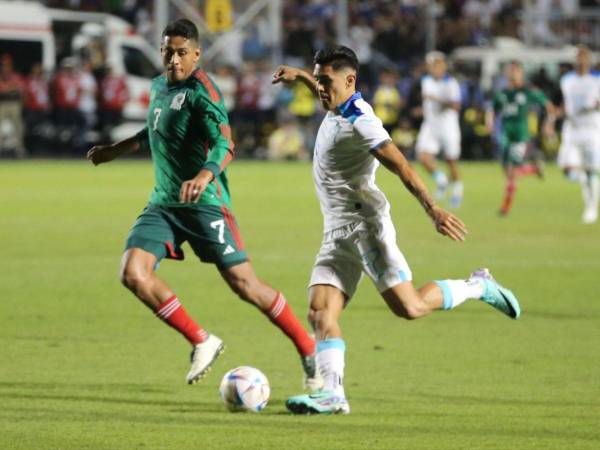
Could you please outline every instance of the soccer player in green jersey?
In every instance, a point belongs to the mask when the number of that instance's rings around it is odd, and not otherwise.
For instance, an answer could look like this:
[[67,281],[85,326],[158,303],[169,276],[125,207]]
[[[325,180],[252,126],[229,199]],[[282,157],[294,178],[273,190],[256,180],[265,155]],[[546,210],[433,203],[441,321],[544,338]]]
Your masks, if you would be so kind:
[[528,118],[530,108],[535,105],[540,105],[546,109],[546,117],[542,129],[543,134],[552,135],[554,126],[554,108],[552,104],[542,92],[525,86],[524,70],[520,62],[512,61],[507,65],[506,72],[508,87],[497,93],[493,100],[493,108],[488,111],[487,118],[488,128],[493,131],[496,114],[500,115],[501,127],[499,139],[502,162],[506,177],[506,181],[504,197],[499,214],[505,217],[510,211],[516,189],[516,177],[535,174],[542,177],[540,165],[526,163],[526,155],[530,140]]
[[203,329],[188,315],[171,289],[154,271],[162,258],[183,259],[182,244],[187,241],[201,261],[214,264],[231,289],[242,299],[255,305],[292,340],[302,359],[306,386],[313,390],[319,387],[314,362],[315,343],[296,317],[280,292],[258,279],[248,258],[231,209],[231,200],[225,168],[232,158],[234,146],[225,106],[219,90],[205,72],[196,68],[201,54],[196,26],[188,19],[180,19],[168,25],[163,32],[161,52],[166,73],[153,80],[146,127],[134,136],[112,145],[92,147],[87,156],[96,166],[146,146],[151,150],[155,175],[155,185],[148,204],[131,229],[123,256],[120,275],[122,283],[161,319],[182,334],[193,346],[191,368],[186,378],[189,384],[195,383],[205,375],[224,348],[222,340]]

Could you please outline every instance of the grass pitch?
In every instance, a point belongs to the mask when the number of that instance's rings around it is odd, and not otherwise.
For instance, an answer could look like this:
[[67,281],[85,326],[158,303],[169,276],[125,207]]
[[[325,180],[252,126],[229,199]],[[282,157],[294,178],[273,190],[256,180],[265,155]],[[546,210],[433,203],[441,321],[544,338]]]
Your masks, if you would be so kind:
[[[191,387],[184,384],[189,347],[179,335],[161,323],[117,282],[119,260],[128,230],[146,202],[153,181],[150,162],[122,161],[95,168],[83,162],[0,162],[0,445],[2,449],[519,449],[599,449],[600,440],[600,224],[585,226],[580,223],[581,201],[578,186],[566,182],[554,168],[544,182],[529,178],[520,182],[513,214],[504,220],[495,215],[503,192],[499,166],[488,164],[464,164],[466,200],[459,214],[471,229],[467,242],[459,244],[437,235],[417,203],[393,176],[380,169],[378,180],[391,202],[399,243],[412,267],[417,285],[434,278],[464,278],[474,267],[489,266],[500,281],[514,290],[522,301],[523,317],[513,322],[482,303],[469,302],[453,312],[440,312],[413,323],[394,318],[367,278],[341,320],[347,343],[346,387],[353,413],[345,417],[295,417],[285,413],[284,398],[299,393],[301,367],[291,344],[261,315],[230,293],[212,266],[199,264],[188,247],[186,262],[165,262],[158,272],[168,280],[188,310],[204,327],[223,338],[229,347],[204,383]],[[259,276],[284,291],[298,315],[306,316],[306,283],[321,237],[321,220],[308,164],[235,163],[230,170],[234,209]],[[218,400],[218,382],[227,370],[243,363],[264,370],[273,387],[270,404],[262,414],[229,414]]]

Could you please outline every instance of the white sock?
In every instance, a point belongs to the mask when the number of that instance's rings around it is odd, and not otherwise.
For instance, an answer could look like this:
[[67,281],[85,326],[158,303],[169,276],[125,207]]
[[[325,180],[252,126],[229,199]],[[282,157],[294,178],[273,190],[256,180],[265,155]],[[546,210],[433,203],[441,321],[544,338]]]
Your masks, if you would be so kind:
[[597,173],[591,173],[589,177],[590,197],[588,207],[594,210],[598,210],[598,204],[600,200],[600,180]]
[[576,182],[580,182],[581,178],[581,176],[584,172],[581,170],[577,168],[573,168],[568,170],[566,174],[567,176],[568,181],[576,183]]
[[439,170],[435,170],[432,175],[435,182],[438,188],[444,188],[448,185],[448,180],[446,175],[443,171]]
[[463,192],[464,190],[462,181],[455,181],[451,183],[451,196],[455,198],[462,198],[463,196]]
[[455,308],[466,301],[468,299],[479,299],[482,297],[484,290],[483,284],[477,279],[471,279],[467,280],[439,280],[434,282],[441,288],[443,295],[443,304],[442,309],[446,310]]
[[344,370],[345,362],[344,364],[345,345],[344,340],[340,338],[328,338],[328,339],[317,341],[316,354],[317,365],[324,381],[324,385],[323,390],[332,391],[338,396],[345,397],[343,384]]
[[588,208],[591,202],[592,192],[591,187],[587,173],[583,171],[579,171],[579,181],[582,191],[582,195],[584,203],[584,209]]

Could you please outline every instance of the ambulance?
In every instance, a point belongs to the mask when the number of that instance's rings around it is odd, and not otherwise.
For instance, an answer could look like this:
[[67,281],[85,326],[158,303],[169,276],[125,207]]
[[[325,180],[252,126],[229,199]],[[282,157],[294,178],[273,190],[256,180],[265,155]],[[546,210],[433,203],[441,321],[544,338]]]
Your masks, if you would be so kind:
[[125,75],[130,98],[124,109],[123,116],[125,122],[134,123],[132,127],[124,127],[133,130],[139,128],[139,123],[145,120],[148,106],[151,80],[162,71],[158,49],[153,47],[142,37],[136,34],[134,29],[129,23],[118,17],[103,13],[94,13],[48,8],[38,2],[19,1],[0,1],[0,54],[11,53],[15,67],[21,74],[26,74],[34,62],[41,62],[47,73],[52,73],[64,58],[81,54],[102,53],[105,64],[111,67],[114,74]]

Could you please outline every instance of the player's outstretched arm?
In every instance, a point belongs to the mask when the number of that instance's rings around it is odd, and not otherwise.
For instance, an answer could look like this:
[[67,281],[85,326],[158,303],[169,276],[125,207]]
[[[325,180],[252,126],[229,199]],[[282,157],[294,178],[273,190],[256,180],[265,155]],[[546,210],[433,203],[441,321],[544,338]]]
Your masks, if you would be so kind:
[[272,84],[276,84],[281,82],[285,84],[290,84],[299,81],[306,85],[317,98],[318,94],[316,82],[313,75],[301,69],[284,65],[280,65],[273,75]]
[[124,154],[134,152],[139,150],[141,146],[140,137],[140,133],[136,134],[136,135],[116,143],[109,145],[101,145],[92,147],[87,153],[86,158],[91,161],[95,166],[103,163],[109,162],[118,157]]
[[399,176],[402,181],[408,190],[416,197],[432,220],[438,232],[456,241],[464,241],[465,237],[468,232],[464,223],[457,217],[436,205],[419,175],[410,165],[399,149],[390,140],[382,145],[374,152],[374,156],[389,170]]
[[553,136],[555,133],[555,124],[556,120],[557,112],[556,108],[552,102],[547,99],[544,104],[546,115],[544,122],[542,126],[542,131],[543,135],[547,136]]

